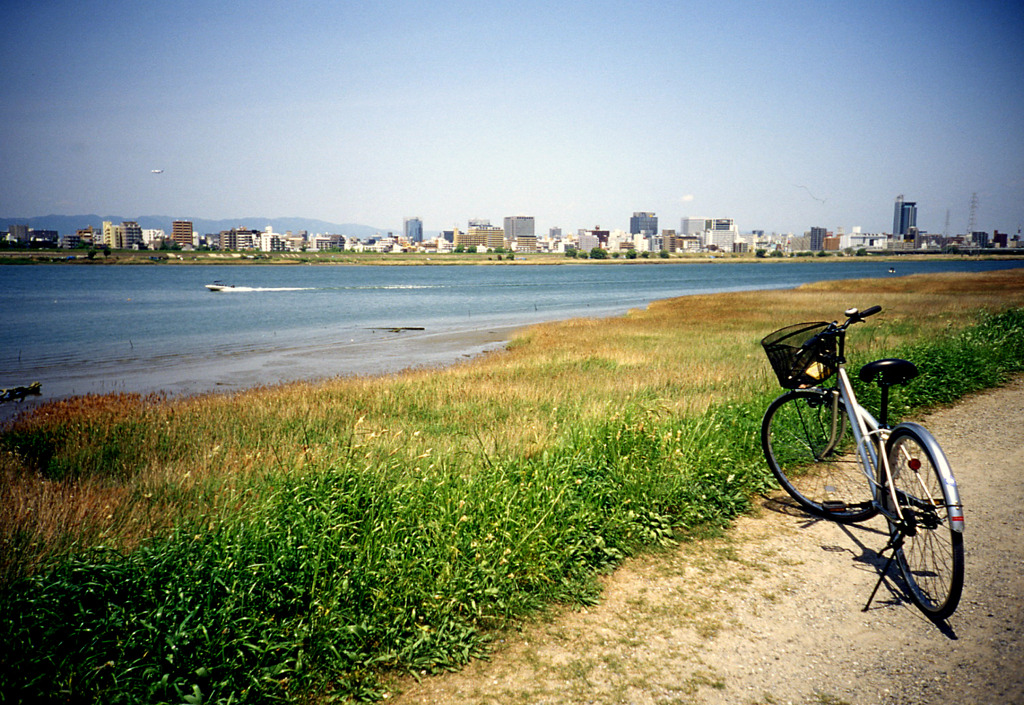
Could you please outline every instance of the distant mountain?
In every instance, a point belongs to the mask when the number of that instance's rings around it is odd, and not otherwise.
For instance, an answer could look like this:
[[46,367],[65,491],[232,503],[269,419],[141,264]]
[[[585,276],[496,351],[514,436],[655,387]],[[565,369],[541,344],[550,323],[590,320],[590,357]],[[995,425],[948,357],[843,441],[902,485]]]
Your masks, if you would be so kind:
[[138,222],[142,229],[161,229],[170,234],[173,220],[191,220],[195,230],[202,234],[215,233],[237,227],[262,230],[269,226],[278,233],[306,231],[310,233],[341,234],[362,238],[372,237],[376,234],[387,234],[388,230],[360,224],[338,224],[315,219],[292,217],[276,218],[250,217],[216,220],[197,218],[162,216],[137,216],[133,217],[89,215],[52,215],[23,218],[0,217],[0,230],[5,231],[12,225],[26,225],[37,230],[56,230],[60,235],[73,234],[79,229],[92,225],[95,230],[101,230],[104,220],[119,224],[126,220]]

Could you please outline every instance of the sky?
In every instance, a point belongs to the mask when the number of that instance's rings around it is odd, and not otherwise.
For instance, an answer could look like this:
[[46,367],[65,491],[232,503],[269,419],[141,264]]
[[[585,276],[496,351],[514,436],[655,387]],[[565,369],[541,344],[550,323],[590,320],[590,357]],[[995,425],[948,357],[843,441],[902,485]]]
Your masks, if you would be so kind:
[[734,1],[416,1],[342,2],[9,0],[0,5],[0,216],[67,214],[165,215],[182,218],[303,217],[401,230],[403,217],[421,217],[426,231],[466,227],[468,219],[534,215],[537,232],[599,227],[627,230],[634,211],[655,211],[661,228],[678,228],[682,216],[734,218],[740,231],[803,232],[813,227],[890,231],[896,195],[917,202],[919,228],[950,235],[966,231],[972,194],[978,195],[974,229],[1015,233],[1024,223],[1024,6],[1016,2]]

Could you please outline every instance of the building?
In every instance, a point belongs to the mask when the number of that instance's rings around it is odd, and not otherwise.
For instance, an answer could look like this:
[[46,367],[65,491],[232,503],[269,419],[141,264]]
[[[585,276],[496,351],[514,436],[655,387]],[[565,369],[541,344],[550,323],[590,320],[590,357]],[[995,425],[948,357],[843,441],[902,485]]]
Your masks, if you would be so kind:
[[102,243],[112,249],[137,249],[142,243],[142,230],[138,223],[133,221],[124,221],[119,225],[115,225],[110,221],[104,221]]
[[256,230],[252,230],[243,228],[232,228],[231,230],[221,231],[218,237],[220,250],[237,250],[256,249],[259,244],[260,232]]
[[661,236],[660,249],[669,252],[675,252],[680,249],[676,231],[671,229],[662,230]]
[[74,235],[69,234],[62,237],[62,246],[65,248],[74,248],[87,245],[92,246],[94,242],[94,228],[90,225],[83,229],[78,229]]
[[910,232],[912,227],[916,229],[916,217],[917,213],[916,202],[905,201],[902,194],[896,197],[894,211],[893,232],[892,232],[894,239],[905,239]]
[[466,234],[456,230],[454,234],[455,246],[463,246],[463,248],[472,250],[481,247],[488,249],[505,248],[505,233],[503,229],[490,225],[490,221],[472,220]]
[[283,252],[286,248],[286,244],[279,234],[273,232],[269,227],[263,232],[259,234],[259,250],[266,252]]
[[630,220],[630,233],[635,235],[639,234],[647,237],[651,237],[658,234],[658,219],[654,213],[650,212],[634,212]]
[[183,248],[188,247],[192,247],[195,245],[193,231],[193,225],[192,221],[176,220],[172,224],[172,241]]
[[423,225],[422,220],[418,217],[404,218],[404,236],[406,241],[410,243],[423,243]]
[[810,233],[810,250],[817,252],[825,249],[825,240],[828,235],[827,229],[820,227],[812,227]]
[[537,252],[537,241],[535,231],[535,221],[533,216],[511,216],[504,219],[504,235],[518,252]]
[[55,230],[33,229],[29,229],[29,243],[30,247],[56,247],[59,242],[59,232]]
[[29,226],[26,224],[14,224],[9,226],[8,231],[9,232],[8,239],[23,244],[27,244],[29,241]]
[[734,220],[731,218],[719,218],[710,220],[710,228],[705,234],[705,247],[709,249],[713,247],[719,251],[730,252],[734,252],[734,246],[739,239],[739,233]]

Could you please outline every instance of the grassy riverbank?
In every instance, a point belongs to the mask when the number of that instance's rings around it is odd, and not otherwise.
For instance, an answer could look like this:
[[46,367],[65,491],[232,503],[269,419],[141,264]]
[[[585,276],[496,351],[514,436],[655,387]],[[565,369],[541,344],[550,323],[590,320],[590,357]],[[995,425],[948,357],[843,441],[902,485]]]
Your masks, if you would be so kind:
[[994,384],[1024,364],[1024,272],[1009,270],[977,275],[955,274],[814,284],[792,291],[748,292],[667,300],[617,319],[573,321],[532,327],[503,352],[450,369],[260,389],[230,397],[209,396],[172,402],[153,398],[107,397],[52,404],[0,436],[2,470],[0,626],[0,695],[14,701],[261,701],[328,694],[373,697],[382,670],[444,670],[485,651],[487,635],[556,602],[585,603],[598,598],[595,576],[632,552],[718,530],[771,483],[756,440],[762,411],[777,389],[758,345],[761,336],[787,323],[836,317],[849,306],[883,305],[884,313],[851,331],[850,348],[858,361],[897,354],[915,360],[924,374],[897,397],[909,406],[945,403],[966,392]]

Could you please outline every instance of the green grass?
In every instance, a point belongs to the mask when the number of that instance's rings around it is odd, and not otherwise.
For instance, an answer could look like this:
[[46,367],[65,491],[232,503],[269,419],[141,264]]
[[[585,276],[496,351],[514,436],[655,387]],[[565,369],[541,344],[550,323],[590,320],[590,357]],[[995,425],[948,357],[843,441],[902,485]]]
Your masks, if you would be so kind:
[[[486,654],[489,636],[553,603],[590,604],[600,596],[596,577],[638,551],[719,530],[773,483],[757,443],[762,412],[776,391],[762,371],[731,384],[716,360],[666,381],[639,372],[650,384],[622,379],[622,368],[655,364],[623,342],[575,358],[551,344],[544,354],[451,372],[443,385],[427,375],[258,395],[259,404],[216,398],[176,405],[137,399],[94,400],[87,416],[59,406],[48,416],[13,427],[0,440],[7,465],[6,506],[61,507],[84,505],[89,511],[66,519],[51,546],[31,512],[5,524],[3,550],[8,571],[0,590],[0,700],[46,702],[272,702],[336,696],[367,700],[382,695],[380,676],[390,670],[435,672]],[[902,329],[871,349],[871,356],[906,355],[925,373],[900,394],[902,413],[1000,382],[1024,366],[1024,309],[1013,309],[944,328],[927,340]],[[672,349],[680,334],[627,320],[617,325],[643,330],[642,352],[662,347],[678,368],[690,366]],[[566,391],[526,371],[554,358],[577,361]],[[756,346],[756,334],[726,321],[728,332]],[[703,395],[699,404],[672,405],[672,394]],[[742,369],[749,351],[736,345],[731,364]],[[592,375],[599,392],[580,388]]]

